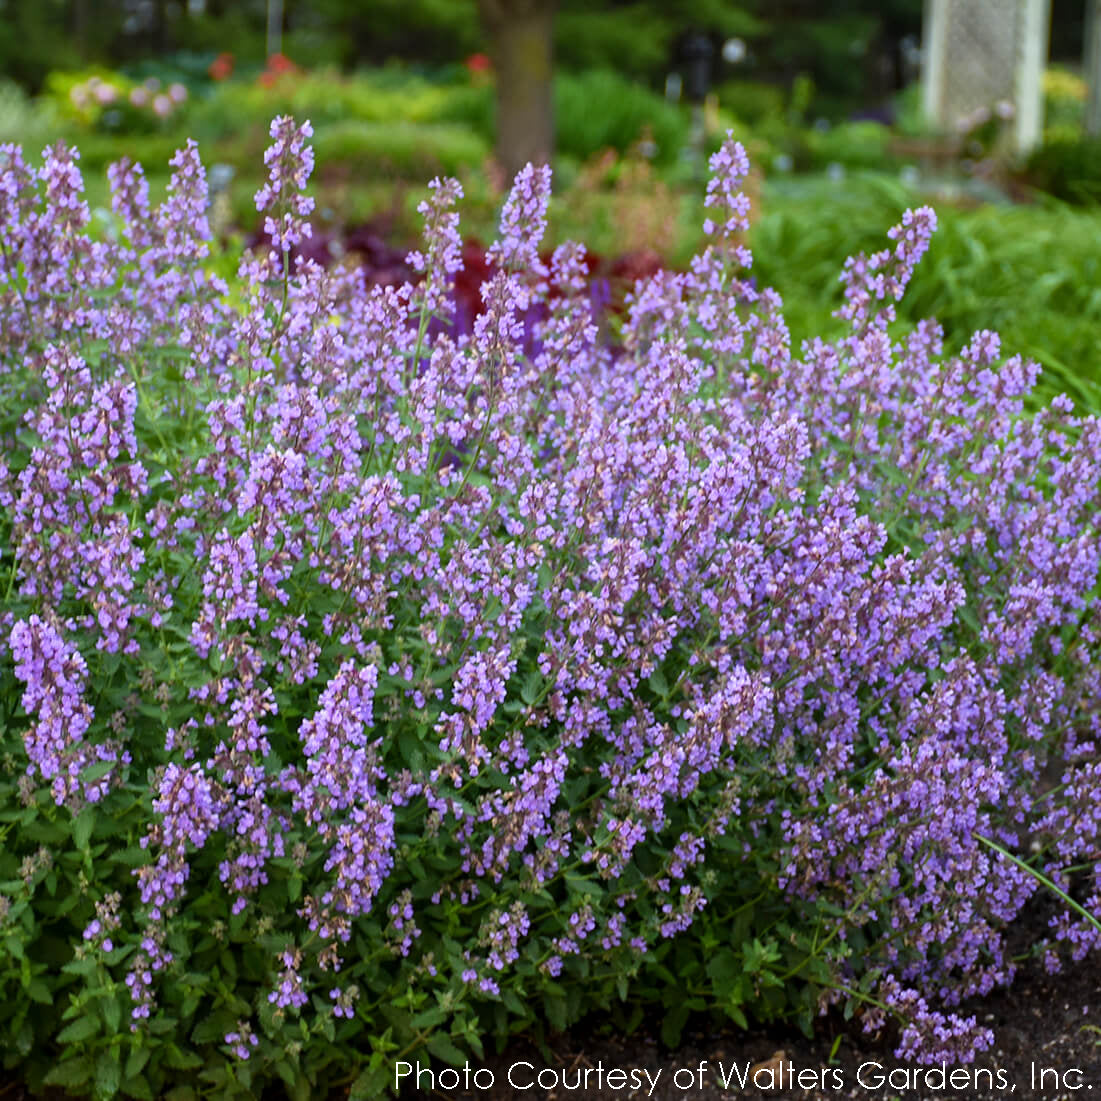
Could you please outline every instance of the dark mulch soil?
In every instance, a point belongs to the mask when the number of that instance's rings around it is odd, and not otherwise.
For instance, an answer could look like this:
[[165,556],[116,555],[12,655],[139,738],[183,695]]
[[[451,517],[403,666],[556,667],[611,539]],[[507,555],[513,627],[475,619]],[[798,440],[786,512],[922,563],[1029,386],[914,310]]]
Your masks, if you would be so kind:
[[[969,1068],[946,1067],[947,1074],[956,1071],[956,1087],[941,1084],[938,1077],[915,1079],[915,1073],[927,1074],[932,1068],[908,1068],[912,1088],[905,1088],[907,1067],[893,1056],[890,1037],[868,1037],[837,1022],[812,1040],[784,1030],[727,1031],[689,1035],[675,1052],[663,1048],[654,1031],[609,1038],[575,1032],[552,1041],[548,1052],[520,1043],[476,1065],[471,1063],[471,1088],[431,1089],[427,1075],[421,1078],[422,1089],[404,1088],[400,1101],[431,1098],[452,1101],[616,1101],[678,1101],[762,1097],[801,1101],[864,1099],[879,1101],[999,1101],[1010,1097],[1041,1101],[1101,1100],[1101,960],[1095,959],[1051,977],[1034,965],[1022,972],[1010,990],[999,992],[963,1007],[995,1033],[995,1046]],[[758,1084],[777,1083],[773,1088],[741,1087],[733,1066],[742,1074],[756,1070]],[[514,1084],[527,1085],[543,1072],[543,1087],[519,1089],[509,1083],[510,1067]],[[623,1072],[618,1080],[607,1081],[612,1070]],[[877,1082],[893,1074],[894,1086]],[[475,1086],[473,1072],[483,1069]]]

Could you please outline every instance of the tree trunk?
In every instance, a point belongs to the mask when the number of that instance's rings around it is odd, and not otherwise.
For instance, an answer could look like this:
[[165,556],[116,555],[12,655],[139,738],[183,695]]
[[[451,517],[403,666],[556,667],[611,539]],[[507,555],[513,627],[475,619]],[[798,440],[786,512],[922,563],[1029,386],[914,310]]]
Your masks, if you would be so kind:
[[553,24],[555,0],[478,0],[479,12],[490,43],[490,52],[496,75],[497,105],[497,156],[509,180],[529,162],[540,164],[549,162],[553,153],[554,135],[552,87]]
[[86,64],[90,61],[89,38],[90,17],[88,0],[73,0],[71,7],[71,22],[73,38],[79,55],[82,61]]

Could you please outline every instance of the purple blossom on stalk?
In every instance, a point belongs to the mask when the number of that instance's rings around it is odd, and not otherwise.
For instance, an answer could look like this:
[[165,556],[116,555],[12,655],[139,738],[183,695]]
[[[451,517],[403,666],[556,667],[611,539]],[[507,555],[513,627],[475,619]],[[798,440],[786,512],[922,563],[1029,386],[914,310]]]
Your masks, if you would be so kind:
[[502,210],[498,240],[487,250],[488,261],[512,272],[523,273],[538,279],[544,279],[548,271],[538,255],[538,247],[545,233],[551,183],[551,169],[547,166],[528,165],[518,173]]
[[249,1060],[253,1049],[259,1045],[259,1038],[252,1030],[250,1025],[245,1020],[237,1023],[236,1030],[224,1034],[224,1043],[230,1047],[233,1053],[239,1060],[244,1061]]
[[307,142],[314,132],[308,121],[298,125],[288,115],[273,120],[270,129],[272,144],[265,153],[265,162],[269,170],[268,178],[255,195],[256,208],[264,217],[264,229],[271,239],[273,249],[277,252],[290,250],[313,231],[306,220],[313,209],[315,200],[303,194],[313,169],[314,162],[312,148]]
[[[130,756],[107,745],[93,745],[84,740],[94,718],[94,711],[83,697],[88,673],[85,660],[78,650],[66,642],[55,624],[32,614],[27,620],[16,621],[11,630],[9,642],[17,676],[25,685],[21,704],[33,721],[23,737],[29,761],[28,774],[37,771],[50,785],[55,802],[78,808],[84,802],[94,803],[102,799],[116,778],[115,769],[119,763],[129,763]],[[112,766],[96,780],[82,779],[84,770],[97,761]]]
[[149,917],[154,922],[161,922],[177,908],[190,872],[187,856],[188,849],[201,850],[220,820],[218,789],[196,763],[185,769],[173,763],[164,769],[152,807],[161,819],[142,840],[142,847],[154,846],[159,852],[155,862],[137,869],[135,873],[140,885],[142,903],[149,908]]
[[418,290],[418,301],[428,313],[438,312],[448,297],[456,274],[462,270],[462,240],[458,232],[459,214],[452,209],[463,196],[462,186],[457,180],[436,178],[429,183],[430,197],[418,204],[417,211],[425,219],[425,241],[428,252],[412,251],[405,261],[424,278]]

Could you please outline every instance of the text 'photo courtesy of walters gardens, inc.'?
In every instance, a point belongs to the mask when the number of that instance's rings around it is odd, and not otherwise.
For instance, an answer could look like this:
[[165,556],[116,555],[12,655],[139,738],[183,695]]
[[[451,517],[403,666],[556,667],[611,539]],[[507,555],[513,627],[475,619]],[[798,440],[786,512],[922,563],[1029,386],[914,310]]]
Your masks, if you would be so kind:
[[624,1098],[693,1098],[705,1092],[814,1091],[814,1096],[846,1092],[845,1096],[897,1097],[900,1091],[924,1098],[1010,1095],[1055,1097],[1088,1096],[1095,1087],[1101,1091],[1101,1076],[1094,1082],[1088,1069],[1030,1063],[1022,1077],[999,1067],[952,1066],[946,1063],[919,1067],[867,1060],[853,1070],[826,1066],[811,1067],[775,1058],[764,1062],[704,1060],[693,1066],[641,1067],[597,1063],[564,1067],[541,1066],[529,1060],[518,1060],[501,1069],[471,1066],[436,1068],[424,1063],[399,1060],[394,1065],[393,1087],[405,1097],[420,1092],[437,1096],[454,1094],[507,1096],[510,1089],[520,1096],[564,1097],[623,1092]]

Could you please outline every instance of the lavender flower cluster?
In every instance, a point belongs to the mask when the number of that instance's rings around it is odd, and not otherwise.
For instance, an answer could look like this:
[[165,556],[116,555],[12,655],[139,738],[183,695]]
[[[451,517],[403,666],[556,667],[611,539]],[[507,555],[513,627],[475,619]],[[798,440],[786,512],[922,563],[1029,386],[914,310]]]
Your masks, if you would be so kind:
[[[309,229],[310,125],[274,121],[268,181],[256,196],[273,247],[244,257],[233,289],[212,273],[204,170],[193,143],[177,155],[166,201],[154,208],[138,165],[113,166],[111,230],[94,232],[73,149],[50,148],[37,169],[12,145],[0,149],[0,386],[20,412],[0,475],[6,577],[4,677],[22,702],[17,751],[31,784],[74,813],[124,794],[143,803],[145,860],[119,894],[104,890],[84,936],[131,991],[133,1028],[157,1014],[157,989],[196,927],[182,923],[198,868],[221,884],[231,915],[261,931],[270,969],[254,1011],[335,1016],[358,1028],[400,991],[429,990],[444,1008],[586,974],[634,974],[669,939],[688,937],[751,868],[791,912],[819,914],[819,1002],[856,997],[871,1029],[889,1012],[904,1021],[903,1053],[930,1060],[969,1058],[991,1038],[955,1006],[1013,977],[1007,934],[1038,884],[980,838],[1020,853],[1093,912],[1101,911],[1101,620],[1101,422],[1060,401],[1034,412],[1028,401],[1038,370],[982,331],[954,355],[931,320],[896,338],[893,311],[937,224],[930,208],[906,212],[884,251],[844,264],[841,338],[792,349],[779,296],[748,279],[745,150],[729,139],[712,161],[705,248],[684,274],[661,274],[636,286],[618,341],[597,330],[579,244],[544,251],[550,171],[522,171],[505,205],[481,313],[468,336],[444,326],[461,253],[454,180],[433,184],[416,284],[365,290],[353,268],[325,270],[292,254]],[[1096,928],[1074,911],[1058,912],[1044,947],[1050,957],[1080,960],[1100,947]],[[262,1041],[238,1011],[225,1050],[246,1061]],[[524,326],[533,302],[546,306],[533,341]]]

